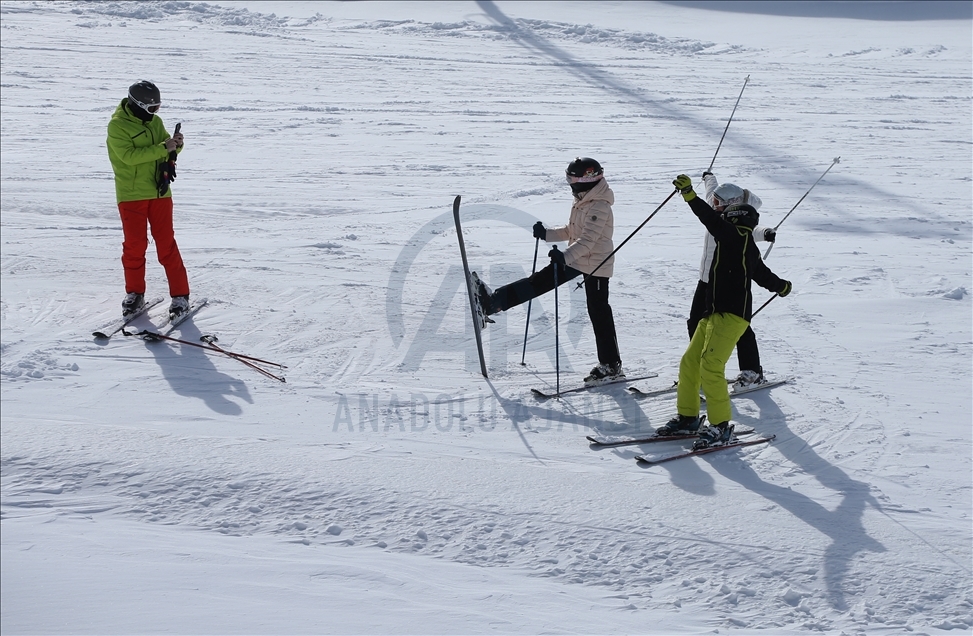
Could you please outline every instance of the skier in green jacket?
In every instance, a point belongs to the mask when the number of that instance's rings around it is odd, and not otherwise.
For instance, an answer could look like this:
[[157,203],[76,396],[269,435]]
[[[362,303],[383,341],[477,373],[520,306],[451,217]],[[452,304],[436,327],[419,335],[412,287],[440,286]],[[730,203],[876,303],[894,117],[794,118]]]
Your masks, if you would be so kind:
[[164,267],[172,300],[169,310],[171,318],[177,318],[189,309],[189,286],[187,273],[174,236],[171,190],[167,183],[159,184],[160,166],[166,162],[171,152],[181,152],[184,141],[182,133],[170,136],[157,114],[161,103],[160,90],[151,82],[143,80],[131,86],[127,97],[121,100],[108,125],[107,148],[114,174],[116,195],[124,235],[122,261],[125,274],[126,296],[122,303],[122,314],[128,315],[137,311],[144,305],[146,252],[148,245],[147,231],[150,227],[160,264]]

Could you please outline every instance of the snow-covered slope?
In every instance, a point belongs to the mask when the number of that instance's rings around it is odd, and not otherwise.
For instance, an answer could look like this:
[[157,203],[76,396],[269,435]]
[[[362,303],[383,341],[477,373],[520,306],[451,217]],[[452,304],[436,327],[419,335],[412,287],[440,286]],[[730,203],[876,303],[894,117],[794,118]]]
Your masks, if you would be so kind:
[[[971,180],[971,22],[954,3],[928,3],[928,20],[901,20],[901,11],[862,19],[765,15],[761,3],[729,3],[748,12],[723,12],[671,3],[387,3],[3,2],[0,83],[2,214],[2,588],[0,619],[4,633],[448,633],[519,632],[688,633],[958,633],[973,629],[971,498]],[[598,158],[615,193],[616,243],[627,237],[672,190],[671,178],[707,168],[747,75],[750,81],[713,167],[717,175],[760,194],[763,224],[776,225],[838,155],[840,162],[783,224],[767,265],[794,283],[794,294],[772,302],[754,321],[766,372],[796,382],[734,402],[736,421],[777,437],[772,444],[645,468],[635,455],[683,447],[590,449],[584,435],[652,430],[675,412],[672,397],[640,400],[618,387],[538,402],[528,388],[555,386],[554,295],[534,300],[524,366],[525,307],[502,314],[484,335],[491,379],[479,375],[451,215],[452,198],[460,195],[471,264],[495,287],[531,271],[534,246],[529,225],[564,223],[571,205],[562,170],[578,154]],[[230,350],[286,364],[286,385],[198,348],[124,338],[92,342],[90,331],[116,315],[123,295],[118,215],[104,143],[107,120],[129,85],[144,77],[160,84],[167,126],[182,122],[186,143],[174,189],[176,232],[195,294],[211,304],[174,335],[192,342],[212,333]],[[687,341],[685,319],[696,280],[704,229],[676,198],[619,252],[610,295],[628,373],[658,372],[643,388],[670,384]],[[559,290],[560,382],[572,387],[597,360],[582,294],[569,284]],[[149,294],[164,294],[166,281],[149,247]]]

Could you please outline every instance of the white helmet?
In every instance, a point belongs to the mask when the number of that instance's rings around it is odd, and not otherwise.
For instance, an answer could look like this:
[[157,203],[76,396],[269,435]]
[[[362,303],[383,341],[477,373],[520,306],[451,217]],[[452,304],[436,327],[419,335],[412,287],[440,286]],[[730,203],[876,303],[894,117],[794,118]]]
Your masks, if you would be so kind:
[[734,184],[730,183],[725,183],[718,186],[713,193],[714,205],[728,206],[741,203],[746,203],[746,194],[745,190]]

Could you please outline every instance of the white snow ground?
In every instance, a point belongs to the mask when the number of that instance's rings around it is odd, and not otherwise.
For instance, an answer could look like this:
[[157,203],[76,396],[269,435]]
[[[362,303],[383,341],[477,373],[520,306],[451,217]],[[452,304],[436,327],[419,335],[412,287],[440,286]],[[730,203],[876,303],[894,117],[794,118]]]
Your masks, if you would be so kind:
[[[973,628],[971,497],[971,219],[971,35],[969,3],[789,3],[793,16],[770,15],[777,3],[727,3],[722,13],[690,3],[388,3],[2,2],[2,109],[2,523],[2,632],[15,633],[970,633]],[[527,388],[554,386],[554,297],[534,301],[525,367],[520,365],[525,308],[504,314],[485,333],[492,379],[478,375],[449,205],[461,193],[469,258],[494,286],[531,270],[531,223],[563,223],[571,204],[562,169],[577,154],[598,157],[616,194],[616,241],[624,239],[671,191],[671,178],[708,167],[746,75],[750,80],[713,170],[760,194],[764,223],[776,224],[838,155],[843,158],[782,226],[768,265],[795,284],[792,296],[772,302],[754,321],[766,371],[796,383],[735,402],[735,420],[777,437],[772,444],[645,468],[632,457],[653,448],[589,449],[585,434],[653,429],[674,413],[673,399],[636,400],[620,388],[538,403]],[[108,118],[129,84],[142,77],[160,83],[168,127],[182,121],[187,143],[174,187],[177,235],[195,293],[212,303],[176,335],[192,340],[213,332],[227,348],[288,365],[286,385],[199,349],[116,337],[107,344],[92,341],[90,331],[115,315],[121,298],[120,231],[104,140]],[[619,254],[611,295],[626,369],[660,373],[645,389],[669,383],[686,343],[685,324],[704,232],[682,201],[672,200]],[[582,295],[571,286],[559,291],[562,386],[575,385],[596,359]],[[165,293],[163,271],[149,254],[149,293]]]

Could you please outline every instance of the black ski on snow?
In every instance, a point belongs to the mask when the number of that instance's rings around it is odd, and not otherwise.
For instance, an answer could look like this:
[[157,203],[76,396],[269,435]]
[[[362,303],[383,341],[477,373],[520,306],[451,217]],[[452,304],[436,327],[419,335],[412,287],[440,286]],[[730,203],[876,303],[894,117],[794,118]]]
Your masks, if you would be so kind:
[[101,328],[93,332],[93,337],[97,339],[110,339],[112,336],[121,331],[131,322],[137,318],[145,314],[152,308],[162,303],[165,298],[159,297],[147,302],[138,310],[128,315],[113,320]]
[[628,378],[621,378],[607,382],[600,383],[581,386],[561,391],[560,394],[542,391],[539,389],[531,388],[531,392],[537,397],[541,399],[548,399],[556,397],[560,395],[568,394],[623,383],[655,378],[659,375],[655,373],[651,373],[643,376]]
[[480,319],[477,310],[478,301],[476,295],[478,291],[474,288],[466,253],[464,240],[462,232],[459,212],[460,208],[461,196],[456,196],[453,203],[453,213],[465,277],[469,300],[470,308],[481,372],[484,378],[489,378],[483,350]]
[[[770,381],[748,387],[743,389],[731,390],[729,394],[731,398],[753,392],[772,388],[792,382],[791,378],[779,380]],[[673,386],[663,389],[648,391],[643,391],[634,386],[627,389],[638,397],[655,397],[677,392],[677,386],[675,383]],[[729,380],[728,383],[732,383],[735,380]]]
[[634,458],[639,462],[652,465],[658,464],[682,458],[702,455],[723,450],[765,443],[769,442],[776,438],[776,434],[771,436],[750,440],[743,441],[734,439],[725,444],[711,446],[696,450],[691,450],[676,454],[654,458],[648,455],[641,455]]
[[[681,440],[698,438],[698,433],[688,434],[666,435],[660,435],[652,433],[639,436],[608,436],[590,435],[585,438],[594,446],[599,447],[612,447]],[[734,435],[749,435],[755,433],[755,429],[740,429],[734,431]]]

